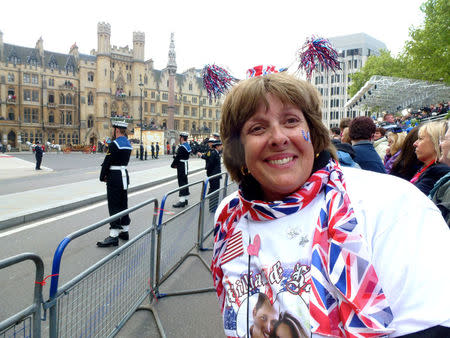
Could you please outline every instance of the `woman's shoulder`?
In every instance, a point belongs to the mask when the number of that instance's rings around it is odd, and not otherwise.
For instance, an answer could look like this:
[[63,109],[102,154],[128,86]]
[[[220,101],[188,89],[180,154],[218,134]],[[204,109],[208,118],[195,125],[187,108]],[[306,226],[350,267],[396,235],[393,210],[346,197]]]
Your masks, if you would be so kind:
[[446,164],[442,163],[438,163],[434,165],[429,167],[424,173],[423,175],[425,176],[426,175],[434,176],[438,175],[441,176],[445,175],[450,172],[450,166],[449,166]]
[[402,205],[405,201],[410,199],[415,200],[428,200],[412,183],[393,175],[385,174],[376,172],[345,167],[343,171],[348,193],[351,201],[364,201],[364,204],[369,203],[375,203],[379,206],[385,207],[395,205]]

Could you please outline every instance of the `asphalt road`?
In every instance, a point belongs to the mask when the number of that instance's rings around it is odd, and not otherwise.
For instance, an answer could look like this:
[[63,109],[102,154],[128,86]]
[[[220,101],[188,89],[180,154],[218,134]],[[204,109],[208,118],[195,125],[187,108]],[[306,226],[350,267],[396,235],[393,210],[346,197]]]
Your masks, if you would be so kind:
[[[86,180],[98,178],[103,160],[105,156],[103,153],[85,154],[78,152],[67,154],[62,153],[58,154],[54,153],[46,153],[43,158],[42,166],[53,169],[50,171],[42,171],[37,180],[35,176],[29,176],[13,178],[9,178],[2,186],[0,190],[0,195],[8,194],[30,190],[71,183]],[[142,161],[131,156],[128,168],[130,173],[167,165],[168,170],[175,172],[170,166],[173,159],[171,155],[164,155],[157,159]],[[35,162],[34,154],[30,152],[14,153],[15,157],[31,162]]]
[[[68,234],[108,217],[106,201],[28,224],[24,224],[0,233],[0,258],[7,257],[23,252],[35,252],[43,259],[45,267],[44,276],[50,275],[54,252],[61,240]],[[168,301],[159,301],[160,315],[168,337],[222,337],[221,319],[215,294],[211,293],[195,296],[183,296],[187,305],[186,311],[180,308],[180,299],[172,298]],[[37,180],[30,177],[9,180],[1,192],[3,194],[80,181],[98,177],[100,164],[105,154],[94,154],[90,155],[73,153],[68,156],[64,154],[50,154],[44,157],[43,165],[55,169]],[[26,262],[0,271],[0,321],[21,310],[32,303],[32,289],[34,285],[34,267],[32,263]],[[64,284],[114,250],[114,248],[98,248],[95,243],[108,235],[108,224],[71,242],[64,253],[60,275],[60,286]],[[208,287],[212,286],[210,274],[197,261],[190,259],[179,271],[165,283],[165,290],[177,289],[180,285],[191,285],[190,287]],[[178,243],[185,242],[195,244],[195,234],[186,232],[182,227],[172,226],[166,228],[164,236],[166,248],[172,250],[168,260],[177,260],[183,253],[185,246]],[[150,314],[138,312],[126,326],[119,336],[128,337],[152,336],[157,333],[154,325],[149,324]],[[178,187],[175,180],[157,186],[129,194],[129,207],[155,197],[160,201],[166,192]],[[130,227],[131,238],[150,226],[154,210],[150,205],[131,214],[132,223]],[[157,160],[140,161],[134,158],[129,165],[130,172],[146,169],[166,163],[170,170],[171,155]],[[168,219],[180,210],[171,207],[177,199],[177,195],[173,195],[168,198],[165,208]],[[190,206],[200,199],[201,185],[191,187]],[[181,223],[190,222],[197,217],[195,209],[180,219]],[[191,182],[205,179],[205,171],[189,176]],[[50,283],[44,285],[44,300],[48,299]],[[33,154],[22,154],[17,157],[27,160],[33,160]],[[210,251],[201,254],[209,264]],[[185,329],[180,335],[179,329],[182,322]],[[42,323],[45,332],[48,321]],[[190,232],[197,230],[191,227]]]

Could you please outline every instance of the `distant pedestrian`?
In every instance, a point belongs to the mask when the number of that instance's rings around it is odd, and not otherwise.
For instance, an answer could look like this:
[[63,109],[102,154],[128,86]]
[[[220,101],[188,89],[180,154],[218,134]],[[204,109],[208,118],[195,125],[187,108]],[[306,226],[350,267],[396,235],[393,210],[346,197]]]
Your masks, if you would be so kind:
[[[210,177],[220,173],[221,171],[221,166],[220,153],[222,149],[222,142],[219,140],[215,140],[212,144],[212,149],[210,152],[209,158],[206,162],[207,167],[206,168],[207,172],[207,176]],[[221,176],[215,178],[209,179],[209,188],[208,195],[211,195],[209,199],[209,211],[213,214],[216,210],[218,205],[218,201],[219,193],[213,194],[215,191],[219,190],[220,186],[220,182]]]
[[170,145],[168,141],[166,143],[166,147],[167,155],[171,154],[170,153]]
[[[132,149],[132,147],[126,136],[126,129],[128,124],[123,120],[114,120],[112,124],[114,128],[114,140],[109,144],[108,151],[103,162],[99,181],[106,182],[107,188],[107,195],[109,215],[112,216],[128,208],[128,202],[127,191],[129,183],[129,177],[127,169]],[[131,221],[128,214],[115,220],[110,223],[110,235],[101,242],[97,242],[97,246],[102,247],[118,246],[118,239],[129,240],[129,225]]]
[[[171,165],[171,168],[176,168],[177,170],[178,186],[181,187],[188,184],[188,161],[190,156],[191,150],[189,143],[187,142],[188,134],[189,133],[183,132],[180,135],[179,140],[180,144],[176,152],[174,155],[174,159]],[[173,205],[174,208],[181,208],[185,207],[188,203],[187,197],[190,193],[189,192],[189,188],[184,188],[179,191],[179,202]]]
[[40,145],[39,139],[38,141],[37,139],[36,144],[34,149],[35,149],[36,166],[35,169],[37,170],[41,170],[40,166],[41,166],[42,159],[43,155],[43,151]]
[[174,142],[172,145],[172,154],[175,155],[176,151],[176,146]]
[[159,152],[160,148],[158,142],[156,142],[155,151],[155,158],[158,159]]
[[154,159],[155,157],[155,147],[153,141],[151,144],[151,158]]

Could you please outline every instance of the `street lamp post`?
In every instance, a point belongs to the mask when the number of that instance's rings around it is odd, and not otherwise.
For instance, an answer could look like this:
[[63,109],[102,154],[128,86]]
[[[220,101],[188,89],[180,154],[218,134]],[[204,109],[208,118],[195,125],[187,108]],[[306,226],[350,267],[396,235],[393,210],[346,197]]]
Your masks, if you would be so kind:
[[143,89],[144,84],[143,86],[142,79],[139,84],[140,92],[140,160],[143,160],[143,154],[144,148],[142,139],[143,135],[143,110],[142,101],[143,95],[142,97]]

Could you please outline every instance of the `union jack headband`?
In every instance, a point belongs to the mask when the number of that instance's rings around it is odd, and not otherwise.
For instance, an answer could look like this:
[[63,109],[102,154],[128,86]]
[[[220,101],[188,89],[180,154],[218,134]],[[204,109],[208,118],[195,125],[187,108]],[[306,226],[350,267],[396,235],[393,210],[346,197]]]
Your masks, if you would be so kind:
[[275,73],[282,72],[287,70],[287,68],[281,68],[277,70],[275,66],[273,65],[269,65],[265,66],[263,65],[259,65],[254,67],[247,70],[247,78],[250,78],[259,76],[263,76],[269,74]]

